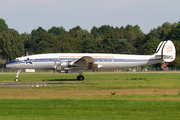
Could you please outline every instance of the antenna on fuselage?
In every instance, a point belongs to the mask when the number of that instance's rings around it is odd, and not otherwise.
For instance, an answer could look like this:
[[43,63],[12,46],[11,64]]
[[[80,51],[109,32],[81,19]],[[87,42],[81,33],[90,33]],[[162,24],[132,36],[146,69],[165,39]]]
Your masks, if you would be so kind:
[[26,56],[29,56],[28,51],[26,52]]

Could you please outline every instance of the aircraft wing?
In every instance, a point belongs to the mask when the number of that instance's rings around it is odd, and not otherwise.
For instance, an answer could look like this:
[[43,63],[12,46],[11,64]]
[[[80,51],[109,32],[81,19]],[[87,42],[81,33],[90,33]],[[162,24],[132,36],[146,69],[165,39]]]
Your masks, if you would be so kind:
[[74,62],[73,67],[75,67],[77,69],[93,69],[93,70],[98,68],[98,64],[94,64],[94,60],[95,62],[94,58],[93,58],[89,56],[84,56],[82,57],[76,61]]

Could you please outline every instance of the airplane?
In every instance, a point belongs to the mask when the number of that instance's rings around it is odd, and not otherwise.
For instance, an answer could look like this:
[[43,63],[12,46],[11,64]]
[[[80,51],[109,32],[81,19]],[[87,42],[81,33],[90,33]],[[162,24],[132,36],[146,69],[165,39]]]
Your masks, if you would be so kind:
[[60,73],[79,73],[78,77],[77,75],[77,80],[84,80],[84,78],[83,74],[84,70],[103,70],[122,69],[134,67],[145,66],[158,63],[165,62],[171,62],[175,60],[176,54],[175,46],[171,40],[166,40],[168,41],[161,41],[157,47],[154,55],[134,55],[120,54],[88,53],[52,53],[44,54],[30,55],[23,57],[19,57],[17,58],[13,61],[6,63],[6,68],[11,68],[18,69],[18,71],[15,80],[17,82],[19,81],[18,76],[22,69],[39,70],[52,70],[57,71]]

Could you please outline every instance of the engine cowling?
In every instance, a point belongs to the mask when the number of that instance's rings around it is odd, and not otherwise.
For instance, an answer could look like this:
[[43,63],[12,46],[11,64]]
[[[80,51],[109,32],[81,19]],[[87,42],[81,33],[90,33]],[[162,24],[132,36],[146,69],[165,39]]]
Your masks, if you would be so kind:
[[62,63],[60,64],[62,68],[68,68],[72,67],[73,63],[74,62],[68,61],[62,61],[64,62],[60,62]]
[[61,67],[64,68],[70,67],[69,66],[69,62],[67,61],[65,61],[61,63]]

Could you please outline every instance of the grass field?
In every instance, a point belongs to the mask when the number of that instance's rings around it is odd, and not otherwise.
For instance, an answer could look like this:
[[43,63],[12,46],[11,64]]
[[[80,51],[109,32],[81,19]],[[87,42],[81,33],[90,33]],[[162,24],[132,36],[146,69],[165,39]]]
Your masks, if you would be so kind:
[[[152,73],[84,73],[85,79],[87,80],[81,81],[76,81],[75,79],[78,74],[54,74],[50,73],[40,74],[39,73],[33,74],[20,74],[19,77],[20,81],[24,83],[31,81],[45,81],[47,82],[56,81],[61,84],[65,83],[78,84],[82,84],[79,86],[65,86],[30,88],[0,88],[0,119],[19,119],[25,119],[29,120],[33,119],[61,119],[66,120],[87,119],[108,120],[125,119],[162,120],[169,120],[167,119],[180,120],[180,73],[170,72],[163,72],[157,73]],[[0,82],[7,81],[5,82],[10,82],[14,81],[15,74],[0,74]]]

